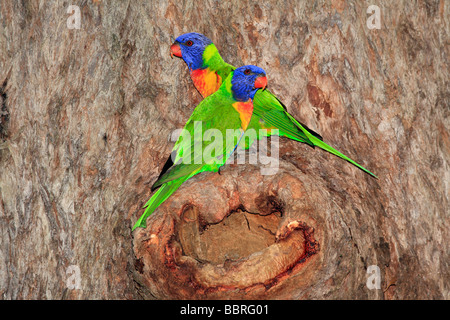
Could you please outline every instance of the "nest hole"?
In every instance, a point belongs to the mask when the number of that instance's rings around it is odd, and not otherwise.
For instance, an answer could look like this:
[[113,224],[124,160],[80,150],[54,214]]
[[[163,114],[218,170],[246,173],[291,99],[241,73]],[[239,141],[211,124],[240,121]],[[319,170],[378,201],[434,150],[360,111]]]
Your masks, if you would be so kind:
[[256,252],[261,251],[275,243],[275,235],[281,219],[281,214],[277,212],[272,213],[268,215],[261,215],[253,213],[249,213],[240,209],[230,214],[218,223],[205,225],[199,217],[197,208],[191,207],[186,210],[183,215],[178,234],[181,247],[184,255],[189,256],[201,262],[210,263],[218,265],[233,261],[237,261],[247,257]]

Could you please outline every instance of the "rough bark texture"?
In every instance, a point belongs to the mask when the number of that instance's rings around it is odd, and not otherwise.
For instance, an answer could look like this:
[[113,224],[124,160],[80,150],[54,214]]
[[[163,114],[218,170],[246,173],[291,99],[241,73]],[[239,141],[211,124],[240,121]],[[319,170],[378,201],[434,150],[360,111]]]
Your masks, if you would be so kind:
[[[381,10],[381,29],[368,30],[366,23],[370,1],[231,1],[73,1],[0,1],[0,298],[23,299],[252,298],[345,298],[376,299],[449,298],[449,187],[450,129],[449,56],[449,3],[445,1],[376,1]],[[167,140],[173,130],[181,128],[201,99],[188,78],[186,66],[179,60],[171,60],[168,51],[172,37],[190,31],[200,31],[212,39],[225,59],[234,65],[255,64],[267,70],[270,89],[286,104],[291,114],[321,134],[325,141],[378,175],[379,181],[326,152],[280,138],[280,169],[276,175],[262,176],[257,165],[229,165],[219,174],[201,174],[187,182],[148,220],[148,228],[131,232],[131,226],[142,213],[141,207],[151,195],[150,189],[173,144]],[[367,267],[377,265],[381,272],[381,290],[367,289]],[[67,28],[67,6],[80,5],[81,29]],[[74,288],[68,282],[72,265],[80,269],[80,287]]]

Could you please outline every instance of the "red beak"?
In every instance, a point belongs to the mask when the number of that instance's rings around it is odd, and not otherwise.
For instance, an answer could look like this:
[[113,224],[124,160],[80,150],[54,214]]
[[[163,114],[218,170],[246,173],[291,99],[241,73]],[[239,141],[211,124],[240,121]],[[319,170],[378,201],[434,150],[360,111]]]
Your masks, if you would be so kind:
[[181,49],[180,45],[176,42],[172,44],[170,48],[170,54],[173,59],[173,56],[179,57],[181,58],[182,56]]
[[264,90],[266,88],[267,84],[267,77],[265,76],[261,76],[257,78],[254,85],[255,88],[262,88]]

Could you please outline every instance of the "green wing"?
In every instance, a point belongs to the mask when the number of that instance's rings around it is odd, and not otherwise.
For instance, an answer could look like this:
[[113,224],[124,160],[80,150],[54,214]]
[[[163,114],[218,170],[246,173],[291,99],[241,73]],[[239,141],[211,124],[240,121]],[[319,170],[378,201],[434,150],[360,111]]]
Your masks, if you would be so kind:
[[[305,125],[295,120],[287,111],[284,105],[268,90],[259,90],[254,97],[254,109],[251,124],[258,128],[265,128],[269,129],[274,128],[278,129],[281,136],[285,136],[291,139],[302,142],[314,147],[314,144],[305,133],[306,130],[312,135],[321,140],[323,139],[320,135],[310,129]],[[258,120],[258,124],[254,123]]]
[[365,172],[376,178],[378,177],[354,161],[330,146],[324,142],[321,136],[303,124],[299,122],[286,111],[286,108],[273,94],[266,90],[259,90],[255,96],[254,103],[254,112],[252,117],[260,117],[264,127],[265,126],[273,126],[279,129],[281,134],[279,134],[295,140],[306,143],[313,147],[317,146],[349,162]]
[[[151,188],[156,188],[167,182],[186,176],[190,176],[205,171],[218,171],[219,167],[223,165],[234,150],[243,133],[241,129],[241,121],[238,113],[231,105],[232,101],[222,96],[217,92],[204,100],[195,110],[186,124],[182,133],[175,144],[172,153],[172,157],[173,165],[166,170],[154,184]],[[228,128],[232,132],[227,133]]]
[[[163,202],[173,193],[187,180],[198,173],[206,171],[217,171],[226,161],[228,157],[232,154],[244,133],[241,128],[241,121],[238,113],[232,106],[229,100],[225,97],[221,96],[221,92],[217,92],[204,99],[201,103],[195,110],[186,124],[182,133],[175,144],[171,156],[165,166],[165,170],[151,188],[154,189],[160,187],[145,205],[146,210],[136,223],[132,230],[138,227],[146,227],[146,220],[154,211]],[[227,134],[227,129],[233,129],[233,135]]]

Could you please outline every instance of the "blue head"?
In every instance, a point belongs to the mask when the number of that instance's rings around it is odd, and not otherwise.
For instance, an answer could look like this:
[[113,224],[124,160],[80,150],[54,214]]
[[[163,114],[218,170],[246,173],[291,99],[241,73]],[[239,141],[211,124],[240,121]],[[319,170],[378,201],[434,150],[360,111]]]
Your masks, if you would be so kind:
[[259,88],[264,90],[267,85],[267,79],[265,71],[263,69],[253,65],[246,65],[248,66],[243,66],[234,70],[233,75],[231,81],[231,89],[233,96],[236,101],[244,102],[250,99],[253,100],[254,96]]
[[199,33],[191,32],[193,33],[187,33],[179,36],[171,46],[170,50],[172,55],[182,58],[186,63],[190,69],[194,70],[202,68],[204,63],[203,58],[203,54],[207,46],[212,44],[211,40],[205,36]]

